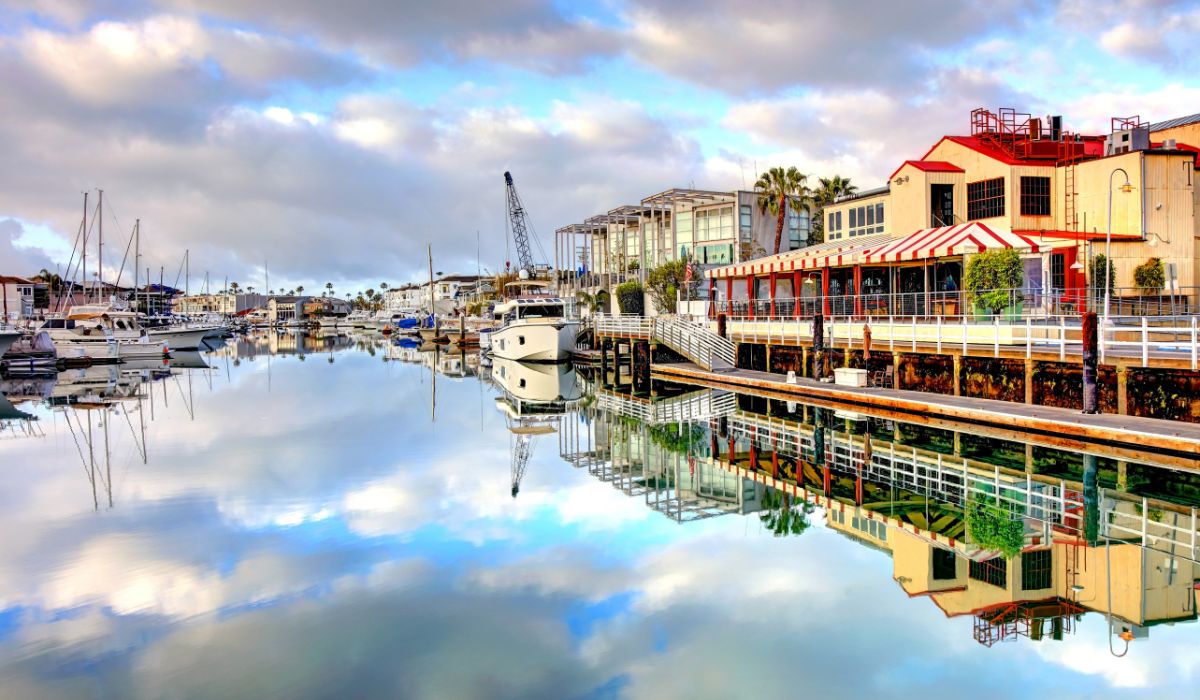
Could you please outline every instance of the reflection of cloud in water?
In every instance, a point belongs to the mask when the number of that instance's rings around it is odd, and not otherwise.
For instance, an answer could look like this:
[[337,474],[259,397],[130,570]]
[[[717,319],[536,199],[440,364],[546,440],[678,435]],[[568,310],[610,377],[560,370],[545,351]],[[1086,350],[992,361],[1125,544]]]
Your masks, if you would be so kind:
[[1198,664],[1185,627],[1161,633],[1174,644],[1149,646],[1120,661],[1109,658],[1093,618],[1067,643],[982,648],[971,639],[969,618],[945,619],[924,601],[910,601],[893,581],[889,558],[816,527],[800,538],[769,538],[755,518],[725,517],[680,527],[559,459],[552,438],[538,445],[518,499],[509,496],[508,432],[488,393],[472,381],[439,383],[439,419],[430,425],[428,370],[347,352],[332,366],[276,356],[268,379],[264,362],[247,363],[194,383],[196,419],[191,420],[174,383],[161,383],[149,436],[150,464],[142,466],[126,435],[114,440],[115,509],[93,513],[87,483],[60,418],[41,408],[48,439],[0,445],[8,469],[0,470],[0,527],[22,535],[0,540],[0,632],[0,697],[75,697],[96,693],[98,680],[111,697],[211,696],[304,698],[346,695],[373,697],[573,697],[602,689],[624,697],[791,697],[801,690],[830,697],[914,695],[999,697],[1037,692],[1072,697],[1101,693],[1107,684],[1140,686],[1169,681],[1187,684]]

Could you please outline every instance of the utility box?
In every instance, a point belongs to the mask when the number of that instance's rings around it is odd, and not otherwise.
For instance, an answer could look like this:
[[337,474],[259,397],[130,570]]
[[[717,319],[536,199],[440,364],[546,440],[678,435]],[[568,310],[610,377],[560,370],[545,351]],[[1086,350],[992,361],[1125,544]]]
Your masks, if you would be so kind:
[[834,372],[835,376],[835,384],[843,386],[860,387],[866,387],[868,383],[868,373],[866,369],[843,368],[836,368]]

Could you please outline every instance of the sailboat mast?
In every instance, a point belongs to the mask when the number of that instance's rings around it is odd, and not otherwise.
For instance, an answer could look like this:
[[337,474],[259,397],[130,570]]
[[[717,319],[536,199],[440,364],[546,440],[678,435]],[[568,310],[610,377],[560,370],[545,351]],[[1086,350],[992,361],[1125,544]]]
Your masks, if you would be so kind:
[[99,188],[98,207],[99,230],[98,233],[98,247],[97,278],[98,282],[96,302],[103,300],[101,296],[103,283],[103,190]]
[[434,314],[434,281],[432,259],[432,251],[431,244],[428,244],[429,283],[429,311],[431,315]]
[[[89,192],[84,192],[83,225],[82,254],[82,283],[84,287],[86,301],[87,269],[87,240],[89,231],[88,220],[88,202]],[[72,302],[73,300],[73,285],[72,286]]]
[[140,246],[140,218],[135,220],[135,255],[134,272],[135,276],[134,285],[134,299],[136,303],[139,284]]

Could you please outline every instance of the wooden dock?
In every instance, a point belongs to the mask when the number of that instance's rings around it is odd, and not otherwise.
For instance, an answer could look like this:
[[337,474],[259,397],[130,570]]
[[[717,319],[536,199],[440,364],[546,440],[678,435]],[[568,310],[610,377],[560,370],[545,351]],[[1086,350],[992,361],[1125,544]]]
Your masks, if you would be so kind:
[[961,422],[986,425],[1109,446],[1147,450],[1195,461],[1195,468],[1200,468],[1200,424],[1185,423],[1113,414],[1086,414],[1068,409],[975,398],[880,388],[861,388],[842,386],[801,378],[790,384],[784,375],[745,369],[709,371],[689,363],[653,364],[652,377],[665,381],[741,391],[784,400],[832,402],[841,405],[870,407],[913,416],[932,416]]

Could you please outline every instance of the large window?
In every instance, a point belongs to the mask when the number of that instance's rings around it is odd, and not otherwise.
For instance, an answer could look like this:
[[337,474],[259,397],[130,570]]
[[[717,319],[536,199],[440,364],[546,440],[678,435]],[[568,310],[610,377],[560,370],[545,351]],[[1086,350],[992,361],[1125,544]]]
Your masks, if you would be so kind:
[[967,208],[969,220],[975,220],[1001,216],[1005,214],[1004,178],[995,178],[995,179],[976,182],[967,184]]
[[1051,182],[1049,177],[1035,176],[1021,176],[1020,181],[1020,213],[1024,216],[1051,216]]
[[1022,589],[1026,591],[1034,591],[1052,588],[1052,561],[1051,550],[1038,550],[1022,553]]
[[826,239],[830,240],[837,239],[842,237],[842,211],[830,212],[827,217],[826,234]]
[[730,239],[734,238],[733,221],[733,207],[724,207],[719,209],[700,210],[695,212],[696,241],[704,241]]
[[677,213],[675,221],[676,231],[676,240],[679,245],[691,247],[694,241],[694,221],[692,211],[686,211]]
[[741,238],[750,238],[752,231],[752,209],[750,205],[741,205],[739,209],[739,227]]
[[957,558],[956,553],[952,550],[946,550],[939,548],[934,548],[932,555],[932,578],[935,580],[952,580],[956,578],[956,562]]
[[1007,560],[1000,555],[991,559],[980,562],[972,560],[969,564],[969,578],[1002,588],[1007,588]]
[[809,215],[805,212],[796,212],[789,209],[788,218],[788,236],[789,250],[793,250],[801,247],[807,244],[809,236]]
[[[853,237],[880,233],[884,232],[884,205],[881,203],[869,204],[848,209],[848,227],[845,235]],[[840,211],[838,213],[837,227],[840,234],[834,238],[841,238],[840,232],[841,228]]]

